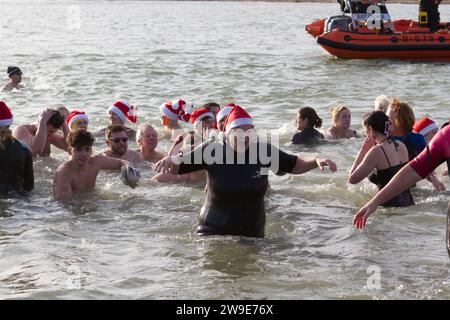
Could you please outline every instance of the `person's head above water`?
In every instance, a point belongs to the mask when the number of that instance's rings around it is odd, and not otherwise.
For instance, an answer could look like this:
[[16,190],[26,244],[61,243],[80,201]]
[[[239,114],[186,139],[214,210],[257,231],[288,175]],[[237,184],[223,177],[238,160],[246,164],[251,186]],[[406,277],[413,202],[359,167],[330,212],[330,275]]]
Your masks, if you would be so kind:
[[224,131],[224,125],[226,118],[231,111],[235,105],[234,103],[229,103],[227,106],[221,109],[220,110],[217,114],[216,117],[217,127],[219,130],[220,131]]
[[160,106],[161,120],[162,125],[170,129],[178,129],[178,121],[180,120],[185,122],[189,122],[190,118],[190,114],[186,113],[185,109],[187,105],[185,101],[181,99],[176,99],[178,100],[170,101],[165,103]]
[[384,112],[380,111],[374,111],[365,115],[363,119],[363,125],[365,129],[366,136],[372,136],[376,138],[379,137],[385,137],[390,135],[391,126],[391,122],[388,117]]
[[19,67],[15,66],[9,66],[7,69],[7,73],[12,82],[17,83],[17,84],[21,82],[22,78],[22,72]]
[[205,104],[204,104],[202,108],[206,109],[213,113],[214,117],[216,117],[220,109],[220,105],[218,103],[214,102],[209,102]]
[[73,131],[77,129],[82,129],[80,128],[87,130],[89,122],[89,119],[85,112],[75,111],[70,112],[66,120],[66,122],[70,130]]
[[212,112],[205,108],[201,108],[193,112],[190,118],[194,128],[195,133],[200,136],[206,131],[210,129],[214,128],[215,120],[214,115]]
[[350,128],[351,122],[351,114],[349,109],[345,106],[339,106],[332,109],[331,113],[332,117],[332,121],[334,126],[339,128],[346,129]]
[[234,106],[227,117],[224,124],[224,129],[226,136],[226,140],[230,144],[232,148],[239,152],[243,152],[248,148],[250,140],[256,137],[256,133],[254,129],[254,124],[252,119],[250,115],[242,107],[238,106]]
[[299,110],[297,115],[296,122],[297,130],[303,130],[316,127],[316,128],[320,128],[322,124],[322,119],[319,117],[314,109],[310,107],[304,107]]
[[64,121],[64,119],[60,112],[56,110],[52,109],[51,108],[52,115],[49,119],[47,123],[47,134],[49,137],[56,133],[63,125]]
[[116,124],[124,125],[127,120],[135,124],[137,120],[137,116],[136,112],[137,108],[129,103],[128,101],[124,100],[117,100],[113,105],[109,107],[107,111],[108,113],[109,121],[111,125]]
[[430,142],[432,138],[436,135],[439,130],[439,128],[437,124],[433,121],[427,117],[423,117],[423,118],[416,122],[413,127],[413,131],[420,134],[424,136],[425,139],[429,142]]
[[109,151],[114,155],[119,157],[126,153],[128,146],[128,137],[126,132],[126,128],[120,125],[111,125],[106,128],[105,133],[106,143],[109,147]]
[[380,111],[386,113],[387,110],[389,106],[390,102],[389,98],[385,95],[381,95],[377,97],[374,102],[374,107],[375,111]]
[[79,129],[70,132],[68,136],[67,141],[71,150],[71,158],[74,163],[79,166],[84,166],[90,159],[92,155],[92,146],[94,142],[94,138],[91,133],[83,129]]
[[147,123],[142,123],[138,128],[136,135],[136,142],[138,146],[141,151],[145,149],[149,151],[154,151],[157,146],[158,142],[158,135],[157,131],[153,128],[153,126]]
[[404,136],[408,134],[412,131],[415,121],[414,113],[411,107],[407,103],[400,101],[396,96],[391,102],[387,110],[387,114],[392,124],[392,129],[391,134],[395,136]]

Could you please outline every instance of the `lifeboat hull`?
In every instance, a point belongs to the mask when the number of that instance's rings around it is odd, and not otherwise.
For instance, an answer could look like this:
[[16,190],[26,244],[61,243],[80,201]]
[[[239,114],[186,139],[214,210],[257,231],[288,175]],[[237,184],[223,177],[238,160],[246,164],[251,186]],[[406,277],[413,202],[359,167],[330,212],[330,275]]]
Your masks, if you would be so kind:
[[378,33],[366,28],[361,28],[356,32],[348,31],[344,31],[337,29],[327,32],[325,30],[326,19],[321,20],[317,20],[306,26],[306,31],[316,38],[317,43],[332,55],[341,58],[366,59],[388,58],[401,59],[429,59],[450,60],[450,34],[445,27],[449,27],[447,23],[441,24],[444,29],[434,32],[430,32],[428,28],[419,28],[417,22],[412,20],[397,20],[393,21],[395,33]]
[[432,33],[428,32],[410,32],[387,34],[348,32],[338,30],[334,30],[317,37],[317,43],[332,55],[341,58],[371,59],[382,58],[409,59],[437,59],[450,60],[450,34],[439,32]]

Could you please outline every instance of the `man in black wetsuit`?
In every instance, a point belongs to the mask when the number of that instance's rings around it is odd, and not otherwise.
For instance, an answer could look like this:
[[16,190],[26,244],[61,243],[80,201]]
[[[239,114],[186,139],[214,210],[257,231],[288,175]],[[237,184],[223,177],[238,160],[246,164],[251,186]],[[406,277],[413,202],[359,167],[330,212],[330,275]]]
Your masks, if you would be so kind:
[[13,117],[11,111],[3,101],[0,101],[0,191],[2,193],[14,190],[20,192],[33,190],[34,184],[32,157],[30,150],[19,141],[12,137],[12,134],[9,128],[13,121]]
[[438,8],[442,0],[419,0],[419,25],[422,27],[429,27],[432,32],[437,31],[440,27],[440,14]]
[[199,146],[191,152],[180,156],[168,156],[156,163],[153,169],[157,172],[169,172],[173,174],[182,174],[202,170],[207,170],[207,195],[200,214],[197,232],[200,235],[238,235],[250,237],[264,237],[265,219],[264,195],[268,187],[268,169],[279,175],[286,173],[299,174],[304,173],[318,167],[322,169],[327,165],[333,173],[336,169],[335,163],[327,159],[304,157],[288,154],[268,143],[249,138],[249,133],[254,132],[252,119],[241,107],[235,106],[226,118],[225,125],[226,140],[222,142],[209,141]]

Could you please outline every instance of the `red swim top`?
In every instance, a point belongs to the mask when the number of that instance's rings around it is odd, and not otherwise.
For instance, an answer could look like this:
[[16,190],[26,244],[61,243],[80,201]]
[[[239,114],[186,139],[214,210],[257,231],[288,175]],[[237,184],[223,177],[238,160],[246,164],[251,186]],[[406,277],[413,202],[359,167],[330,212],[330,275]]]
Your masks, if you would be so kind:
[[408,163],[423,179],[427,176],[437,167],[448,159],[450,158],[450,125],[445,127],[437,133],[435,137],[431,140],[429,150],[429,156],[428,154],[427,147],[415,158]]

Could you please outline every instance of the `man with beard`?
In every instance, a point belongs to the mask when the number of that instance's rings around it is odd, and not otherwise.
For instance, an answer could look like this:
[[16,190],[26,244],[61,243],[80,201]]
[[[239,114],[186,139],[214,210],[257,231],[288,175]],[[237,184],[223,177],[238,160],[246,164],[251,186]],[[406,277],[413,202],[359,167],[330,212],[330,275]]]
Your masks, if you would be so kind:
[[106,156],[118,159],[129,161],[133,163],[141,162],[145,160],[141,153],[133,150],[128,150],[128,143],[129,139],[125,127],[121,125],[111,125],[106,128],[105,132],[106,144],[108,145],[108,149],[102,153]]

